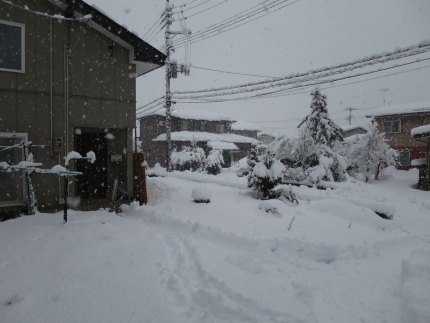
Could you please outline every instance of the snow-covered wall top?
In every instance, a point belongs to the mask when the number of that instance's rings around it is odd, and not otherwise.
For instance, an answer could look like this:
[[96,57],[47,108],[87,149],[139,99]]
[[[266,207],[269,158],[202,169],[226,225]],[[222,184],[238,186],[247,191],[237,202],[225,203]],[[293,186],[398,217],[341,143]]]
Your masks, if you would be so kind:
[[429,125],[425,125],[418,127],[414,128],[411,130],[411,134],[413,137],[416,136],[421,136],[426,134],[430,135],[430,123]]
[[211,141],[207,143],[207,146],[213,149],[226,150],[239,150],[239,149],[234,143],[218,141]]
[[[185,141],[208,142],[215,142],[219,141],[219,142],[242,143],[257,144],[260,142],[257,140],[252,138],[229,133],[219,134],[214,133],[202,132],[180,131],[182,132],[171,132],[171,141]],[[152,141],[166,141],[166,134],[162,134],[157,137]]]
[[[172,114],[173,117],[175,117],[183,119],[202,120],[207,121],[234,121],[233,119],[215,114],[207,115],[199,115],[185,111],[181,110],[175,110]],[[165,109],[162,109],[157,111],[150,115],[156,115],[165,116]]]
[[231,129],[234,130],[255,130],[257,131],[260,130],[257,126],[249,122],[245,121],[236,121],[238,122],[234,122],[231,126]]
[[361,129],[366,130],[365,127],[356,125],[344,125],[346,126],[341,126],[342,130],[344,131],[348,131],[357,129]]
[[412,113],[429,112],[430,114],[430,101],[426,102],[416,103],[401,104],[401,105],[386,106],[379,108],[375,109],[372,113],[367,114],[366,117],[375,117],[387,115],[392,115]]

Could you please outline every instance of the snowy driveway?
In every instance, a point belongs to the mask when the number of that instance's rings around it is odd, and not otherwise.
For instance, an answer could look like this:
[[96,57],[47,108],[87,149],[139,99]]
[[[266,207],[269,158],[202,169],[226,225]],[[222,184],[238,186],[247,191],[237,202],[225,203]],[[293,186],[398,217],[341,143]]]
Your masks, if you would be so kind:
[[[104,212],[74,212],[68,225],[61,225],[61,216],[43,214],[0,223],[0,322],[329,322],[430,322],[429,303],[430,291],[430,203],[428,192],[415,191],[409,187],[417,175],[410,172],[392,172],[385,182],[374,184],[345,184],[331,191],[321,191],[305,188],[295,189],[301,201],[297,207],[277,202],[278,215],[267,213],[259,208],[261,202],[252,198],[239,179],[231,177],[231,181],[239,184],[224,186],[219,176],[216,184],[210,184],[211,177],[203,177],[199,180],[171,177],[150,179],[151,206],[131,208],[119,216]],[[207,187],[213,195],[211,204],[196,204],[191,201],[191,190],[196,187]],[[365,205],[387,205],[396,213],[393,221],[382,220]]]

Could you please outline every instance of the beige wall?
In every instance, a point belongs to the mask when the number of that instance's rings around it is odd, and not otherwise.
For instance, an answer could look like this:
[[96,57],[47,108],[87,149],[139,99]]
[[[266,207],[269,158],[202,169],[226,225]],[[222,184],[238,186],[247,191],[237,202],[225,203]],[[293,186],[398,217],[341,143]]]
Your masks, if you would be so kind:
[[[0,132],[11,132],[28,133],[29,140],[36,144],[51,144],[51,139],[57,137],[65,137],[65,53],[64,48],[70,41],[69,82],[69,126],[67,130],[69,141],[69,151],[73,149],[74,137],[74,128],[81,127],[121,129],[121,141],[115,142],[115,146],[121,146],[121,153],[125,147],[126,156],[130,158],[123,160],[127,178],[126,186],[129,192],[132,192],[132,144],[131,129],[135,127],[135,100],[136,94],[135,79],[131,76],[135,70],[134,65],[129,64],[129,51],[112,41],[83,22],[65,22],[40,16],[2,3],[0,7],[0,19],[25,24],[25,73],[20,73],[0,71]],[[34,181],[41,197],[41,203],[48,207],[57,203],[59,188],[58,179],[39,175]],[[43,12],[61,13],[60,9],[43,0],[17,0],[13,3]],[[35,159],[44,164],[45,169],[62,162],[62,154],[54,153],[49,150],[34,150]],[[52,45],[52,66],[51,61],[51,43]],[[51,90],[51,74],[52,76],[52,93]],[[53,126],[51,131],[51,117]],[[113,49],[108,48],[113,44]]]

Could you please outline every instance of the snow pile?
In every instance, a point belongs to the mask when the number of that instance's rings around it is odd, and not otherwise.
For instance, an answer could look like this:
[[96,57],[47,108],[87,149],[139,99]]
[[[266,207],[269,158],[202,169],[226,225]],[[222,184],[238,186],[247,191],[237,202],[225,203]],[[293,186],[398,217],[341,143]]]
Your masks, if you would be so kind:
[[209,203],[211,199],[211,194],[209,190],[205,188],[201,187],[197,187],[192,190],[192,198],[194,202],[199,203]]
[[401,291],[402,301],[402,314],[403,322],[412,322],[423,323],[430,322],[430,310],[428,301],[430,300],[430,252],[428,251],[417,251],[412,253],[408,259],[406,259],[402,262],[401,279],[402,286]]
[[425,125],[418,127],[414,128],[411,130],[411,134],[413,137],[417,136],[430,135],[430,123],[429,125]]

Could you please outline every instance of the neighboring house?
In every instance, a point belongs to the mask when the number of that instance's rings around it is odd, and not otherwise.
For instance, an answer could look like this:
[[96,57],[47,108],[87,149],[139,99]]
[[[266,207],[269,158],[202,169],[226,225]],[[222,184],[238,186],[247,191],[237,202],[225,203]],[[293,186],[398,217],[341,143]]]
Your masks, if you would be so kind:
[[258,132],[257,137],[258,140],[263,144],[268,145],[272,143],[275,139],[276,138],[275,136],[265,132]]
[[[160,52],[95,8],[80,0],[15,0],[0,4],[0,145],[10,145],[26,140],[36,144],[51,145],[49,149],[33,149],[34,159],[46,169],[58,164],[64,165],[64,158],[70,150],[84,154],[90,150],[96,153],[96,162],[92,164],[82,161],[72,162],[71,169],[83,172],[69,188],[70,195],[90,202],[86,203],[88,208],[97,203],[102,206],[112,199],[113,191],[118,191],[118,196],[125,199],[133,197],[133,149],[132,130],[136,124],[136,78],[163,65],[165,56]],[[32,178],[40,208],[56,210],[63,199],[63,180],[54,175],[33,174]],[[22,174],[0,173],[0,207],[24,204],[26,192]],[[15,164],[24,158],[20,150],[0,151],[0,160]]]
[[366,134],[367,132],[367,131],[364,127],[355,125],[350,125],[346,126],[342,126],[342,134],[344,138],[347,138],[356,135],[362,134]]
[[424,158],[412,160],[412,166],[419,168],[419,175],[418,188],[425,190],[430,190],[430,122],[429,124],[414,128],[411,130],[411,134],[414,139],[425,144],[426,146],[426,154]]
[[375,110],[370,114],[365,117],[370,117],[377,122],[380,131],[384,133],[388,143],[392,149],[396,149],[399,153],[398,167],[405,168],[411,167],[411,160],[425,158],[426,154],[426,144],[422,142],[418,141],[411,137],[411,129],[430,123],[430,102],[425,102],[383,107]]
[[[251,147],[258,144],[257,135],[257,130],[232,129],[237,122],[226,118],[212,117],[191,115],[177,111],[171,117],[171,132],[172,149],[179,151],[186,146],[190,146],[194,143],[203,149],[207,155],[211,149],[218,149],[223,150],[223,155],[226,167],[230,166],[233,161],[236,161],[246,156]],[[166,157],[166,144],[165,109],[140,118],[140,137],[142,144],[142,150],[148,163],[151,167],[158,163],[165,167]],[[247,134],[254,137],[245,136],[241,134]]]

